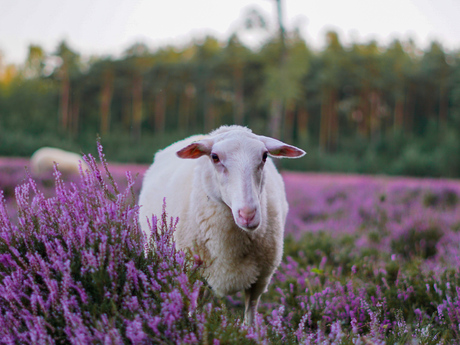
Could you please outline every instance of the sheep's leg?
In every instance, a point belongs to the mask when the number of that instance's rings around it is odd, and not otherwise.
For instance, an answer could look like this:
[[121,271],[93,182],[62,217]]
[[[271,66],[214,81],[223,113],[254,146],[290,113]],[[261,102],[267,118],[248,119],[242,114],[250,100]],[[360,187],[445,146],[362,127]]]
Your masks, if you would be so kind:
[[208,301],[211,296],[211,291],[208,287],[206,290],[205,288],[203,295],[203,299],[204,301]]
[[250,288],[245,290],[245,313],[244,320],[245,324],[249,326],[253,325],[254,320],[258,305],[261,294],[265,291],[265,285],[258,282],[255,282]]
[[250,288],[245,290],[245,304],[244,323],[249,326],[253,324],[258,305],[258,304],[260,297],[260,293],[257,297],[254,290],[255,284]]

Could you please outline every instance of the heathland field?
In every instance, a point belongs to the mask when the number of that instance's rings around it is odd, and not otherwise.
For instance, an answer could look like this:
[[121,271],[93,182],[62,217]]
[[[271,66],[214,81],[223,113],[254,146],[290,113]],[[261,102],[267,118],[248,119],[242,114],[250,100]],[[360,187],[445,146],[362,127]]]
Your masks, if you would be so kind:
[[1,158],[0,164],[0,263],[0,343],[32,343],[176,344],[180,343],[227,344],[447,344],[460,342],[460,180],[447,180],[283,172],[290,208],[287,222],[284,259],[267,292],[263,295],[255,328],[248,328],[242,324],[243,299],[241,294],[222,298],[204,299],[203,294],[208,287],[200,275],[200,259],[175,250],[169,239],[176,223],[159,214],[154,240],[146,244],[138,229],[136,200],[146,166],[109,164],[110,179],[102,164],[89,157],[91,172],[81,177],[29,176],[24,167],[29,164],[27,159]]

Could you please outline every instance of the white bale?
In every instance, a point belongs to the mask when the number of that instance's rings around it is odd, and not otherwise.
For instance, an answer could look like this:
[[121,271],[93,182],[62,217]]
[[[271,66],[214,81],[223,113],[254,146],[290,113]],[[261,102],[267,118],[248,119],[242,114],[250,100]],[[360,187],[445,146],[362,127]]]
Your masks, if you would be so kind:
[[44,147],[37,150],[31,157],[31,169],[34,174],[41,174],[53,172],[55,162],[58,166],[58,170],[62,173],[67,175],[70,174],[79,174],[79,165],[82,164],[83,171],[87,170],[88,166],[83,160],[81,155],[71,152],[56,148],[48,147]]

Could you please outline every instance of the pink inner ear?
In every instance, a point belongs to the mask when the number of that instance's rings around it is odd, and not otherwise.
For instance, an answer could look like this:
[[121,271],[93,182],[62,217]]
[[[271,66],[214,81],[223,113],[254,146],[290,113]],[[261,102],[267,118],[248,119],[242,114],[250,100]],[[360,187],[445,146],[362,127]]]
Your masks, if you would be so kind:
[[296,158],[301,157],[306,154],[304,151],[294,146],[288,145],[276,139],[264,136],[257,136],[265,145],[270,155],[276,157],[281,157]]
[[284,157],[288,157],[293,158],[302,156],[306,153],[305,152],[295,147],[287,145],[285,145],[269,150],[269,153],[274,156]]
[[205,145],[202,144],[197,142],[198,143],[193,143],[178,151],[176,153],[178,157],[186,159],[195,159],[207,154],[209,154],[208,150]]

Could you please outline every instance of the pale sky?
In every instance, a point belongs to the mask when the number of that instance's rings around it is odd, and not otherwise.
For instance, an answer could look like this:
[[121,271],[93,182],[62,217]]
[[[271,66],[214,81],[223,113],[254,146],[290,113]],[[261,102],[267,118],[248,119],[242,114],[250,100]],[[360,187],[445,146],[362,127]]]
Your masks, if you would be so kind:
[[[243,29],[243,18],[250,8],[255,8],[265,16],[272,28],[276,29],[276,9],[274,0],[76,0],[0,0],[0,51],[7,63],[21,63],[25,60],[29,44],[41,45],[48,53],[54,52],[59,42],[65,38],[73,49],[85,56],[96,55],[109,55],[118,56],[133,43],[142,42],[153,48],[171,44],[178,45],[188,43],[193,36],[199,38],[211,34],[223,40],[234,32],[238,32],[245,42],[255,45],[265,42],[266,34],[258,31],[248,32]],[[396,38],[403,40],[412,38],[420,48],[425,49],[432,40],[439,40],[447,50],[460,50],[460,0],[283,0],[284,18],[287,29],[298,27],[310,46],[319,49],[323,46],[326,30],[335,29],[343,43],[358,42],[365,43],[374,38],[382,45],[386,45]]]

